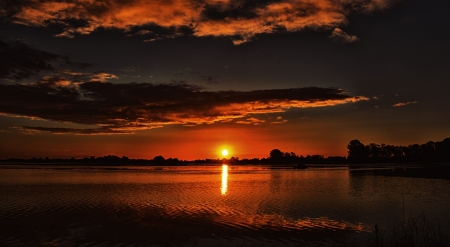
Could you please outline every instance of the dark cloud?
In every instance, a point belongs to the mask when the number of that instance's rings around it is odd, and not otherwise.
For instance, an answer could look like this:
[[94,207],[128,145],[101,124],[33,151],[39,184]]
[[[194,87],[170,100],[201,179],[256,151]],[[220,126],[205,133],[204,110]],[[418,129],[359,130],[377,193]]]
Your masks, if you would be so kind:
[[88,129],[79,130],[67,128],[50,128],[22,127],[28,130],[53,132],[54,133],[99,134],[129,133],[135,130],[151,129],[170,124],[197,124],[218,122],[247,117],[249,115],[283,112],[292,107],[311,107],[330,106],[366,100],[368,98],[348,95],[342,90],[333,88],[301,88],[260,90],[244,92],[240,91],[205,91],[200,87],[183,83],[158,84],[140,83],[115,84],[108,82],[85,82],[74,84],[62,83],[56,78],[27,85],[22,84],[0,85],[0,112],[5,114],[64,122],[92,125],[100,127],[94,130]]
[[36,133],[47,132],[55,134],[67,134],[88,135],[99,135],[120,134],[128,134],[131,132],[129,131],[122,131],[114,130],[107,128],[87,129],[65,128],[39,127],[25,126],[16,127],[23,133],[27,133],[32,134]]
[[[217,1],[219,2],[205,4],[201,14],[203,19],[214,20],[238,19],[243,18],[248,19],[257,18],[258,16],[257,10],[267,4],[268,4],[268,1],[229,1],[228,3]],[[276,2],[275,0],[271,2]]]
[[29,6],[33,6],[33,0],[4,0],[0,1],[0,17],[1,17],[6,20],[11,20],[13,16],[19,13],[24,8]]
[[[348,95],[342,89],[317,87],[245,91],[206,91],[201,87],[180,80],[165,84],[139,83],[114,84],[109,81],[119,78],[116,75],[104,72],[86,73],[68,69],[68,58],[35,49],[21,42],[0,42],[2,51],[6,58],[1,73],[3,79],[21,82],[0,84],[0,114],[50,120],[65,123],[89,124],[95,128],[89,129],[55,128],[26,126],[21,128],[22,131],[85,134],[110,134],[131,133],[136,130],[158,128],[170,124],[179,124],[183,125],[222,122],[229,122],[234,119],[243,119],[247,122],[255,123],[248,115],[283,112],[291,108],[331,106],[366,100],[368,98]],[[50,62],[60,59],[65,66],[54,67]],[[208,76],[203,78],[209,83],[216,83],[216,77]],[[32,76],[37,77],[26,81],[19,81]],[[183,72],[190,73],[194,71],[188,68]]]
[[208,84],[218,84],[218,79],[217,81],[218,76],[201,76],[202,80],[206,82]]
[[[37,77],[46,74],[61,74],[59,73],[71,74],[71,69],[84,69],[91,66],[91,64],[85,63],[79,63],[70,61],[68,57],[40,50],[35,48],[20,40],[8,41],[0,40],[0,82],[19,82],[25,79],[28,79],[32,77]],[[75,74],[79,75],[79,73],[75,73]]]
[[345,32],[339,28],[335,28],[330,36],[330,37],[334,42],[345,43],[351,43],[355,42],[359,40],[356,36],[350,35]]
[[22,80],[38,74],[43,71],[51,71],[55,69],[52,63],[56,61],[64,58],[64,57],[51,53],[39,50],[29,46],[25,43],[21,41],[5,42],[0,39],[0,79],[15,80]]
[[176,71],[173,75],[175,76],[188,75],[200,74],[202,72],[194,70],[190,68],[186,68],[183,70]]
[[139,35],[139,36],[151,34],[154,32],[147,30],[143,29],[141,30],[140,30],[134,33],[126,35],[129,36],[134,36]]

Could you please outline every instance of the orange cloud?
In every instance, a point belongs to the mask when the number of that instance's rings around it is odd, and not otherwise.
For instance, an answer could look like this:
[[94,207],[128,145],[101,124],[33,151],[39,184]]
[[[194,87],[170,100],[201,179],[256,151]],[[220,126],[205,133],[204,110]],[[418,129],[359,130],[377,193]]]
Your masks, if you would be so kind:
[[[369,100],[363,96],[352,96],[344,94],[344,90],[329,88],[304,88],[260,90],[246,92],[232,91],[202,91],[196,86],[185,84],[161,84],[139,83],[115,84],[108,82],[101,83],[89,81],[70,86],[66,80],[59,80],[52,78],[44,83],[40,81],[33,84],[0,85],[0,113],[57,121],[63,123],[74,123],[97,126],[97,129],[46,128],[25,126],[26,130],[45,131],[60,133],[91,134],[111,134],[131,133],[136,130],[152,129],[175,124],[179,125],[208,124],[237,120],[237,123],[259,125],[266,121],[249,116],[284,112],[291,108],[305,108],[331,106]],[[280,119],[276,122],[286,122]]]
[[393,107],[399,107],[408,105],[412,104],[416,104],[417,102],[418,101],[414,101],[410,102],[401,102],[393,105]]
[[283,118],[280,116],[279,116],[275,119],[277,120],[270,123],[271,124],[280,124],[285,123],[289,120],[284,119],[283,121]]
[[[389,7],[395,0],[346,0],[342,1],[326,0],[313,0],[299,1],[291,0],[267,1],[225,0],[168,0],[132,0],[128,1],[112,0],[99,1],[89,0],[32,0],[30,4],[10,9],[20,9],[13,14],[15,22],[26,25],[43,26],[56,23],[65,25],[65,30],[56,36],[67,37],[72,37],[76,34],[89,34],[99,28],[118,28],[130,33],[132,29],[152,25],[167,28],[175,28],[174,35],[165,35],[164,38],[183,35],[179,28],[189,29],[194,36],[231,36],[235,45],[250,41],[255,35],[263,33],[272,33],[278,30],[285,30],[289,32],[299,31],[305,28],[324,28],[333,31],[332,38],[337,36],[352,40],[357,40],[355,36],[348,35],[337,27],[347,24],[347,15],[353,11],[368,13]],[[135,30],[129,34],[154,35],[147,42],[163,38],[145,28],[139,31]],[[84,25],[74,24],[73,20],[79,20],[85,23]]]
[[111,79],[118,79],[118,76],[114,75],[115,74],[101,72],[99,73],[97,73],[93,74],[90,81],[95,82],[105,82]]
[[336,42],[345,43],[352,43],[359,40],[358,39],[356,36],[349,35],[339,28],[335,28],[330,36],[331,39]]
[[352,103],[360,101],[369,100],[368,98],[361,96],[351,97],[343,99],[315,100],[305,100],[307,101],[299,100],[282,100],[276,99],[260,101],[255,101],[240,103],[232,103],[215,107],[214,110],[224,116],[238,116],[243,117],[249,114],[256,114],[279,113],[284,112],[290,108],[310,108],[317,107],[332,106],[349,103]]
[[260,124],[267,122],[264,120],[262,120],[252,117],[248,118],[246,120],[236,121],[237,124],[244,124],[251,125],[249,124],[256,125],[262,125]]

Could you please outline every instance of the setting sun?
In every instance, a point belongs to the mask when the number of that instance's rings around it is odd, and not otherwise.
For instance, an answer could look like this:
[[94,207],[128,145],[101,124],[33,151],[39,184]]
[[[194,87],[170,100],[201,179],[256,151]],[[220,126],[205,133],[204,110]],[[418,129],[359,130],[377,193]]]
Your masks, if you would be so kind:
[[228,150],[224,149],[224,151],[223,149],[221,153],[222,155],[223,156],[227,156],[229,154]]

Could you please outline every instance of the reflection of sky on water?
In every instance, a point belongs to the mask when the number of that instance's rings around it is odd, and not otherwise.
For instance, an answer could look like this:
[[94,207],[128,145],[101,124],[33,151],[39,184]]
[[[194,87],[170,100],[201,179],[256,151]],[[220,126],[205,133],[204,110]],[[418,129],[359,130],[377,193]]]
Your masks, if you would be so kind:
[[[450,191],[450,182],[445,180],[412,180],[408,178],[398,179],[367,174],[360,175],[345,169],[270,170],[257,167],[222,166],[192,167],[133,170],[71,169],[64,170],[44,169],[2,169],[0,176],[0,193],[4,200],[0,200],[0,217],[9,225],[20,225],[24,235],[33,234],[36,229],[25,225],[41,225],[45,236],[45,226],[57,225],[62,229],[75,225],[85,226],[85,237],[95,242],[104,235],[107,240],[107,231],[117,231],[131,238],[141,238],[158,239],[170,232],[177,232],[177,237],[188,239],[195,237],[248,237],[254,239],[309,239],[332,235],[339,236],[372,230],[374,224],[388,227],[401,219],[401,194],[408,191],[406,195],[407,207],[412,200],[425,209],[439,209],[450,202],[450,198],[439,191]],[[6,227],[0,227],[3,233],[0,237],[0,245],[3,237],[18,238],[19,234]],[[134,232],[127,232],[125,228],[133,227]]]
[[353,198],[355,205],[359,208],[363,208],[366,212],[359,212],[361,218],[365,218],[366,222],[376,222],[385,228],[389,229],[388,225],[395,225],[404,218],[412,217],[416,218],[423,213],[428,220],[450,233],[450,226],[446,217],[450,203],[450,195],[448,192],[450,188],[450,180],[446,179],[435,179],[431,177],[415,178],[417,177],[408,177],[409,173],[425,175],[431,170],[415,167],[403,167],[399,168],[389,167],[374,169],[351,169],[349,172],[350,177],[349,182],[349,196]]

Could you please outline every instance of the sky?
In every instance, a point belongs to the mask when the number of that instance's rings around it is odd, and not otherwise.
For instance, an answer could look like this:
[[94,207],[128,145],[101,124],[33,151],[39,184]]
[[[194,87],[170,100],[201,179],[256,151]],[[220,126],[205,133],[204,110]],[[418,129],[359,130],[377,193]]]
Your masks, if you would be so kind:
[[365,144],[373,143],[399,145],[440,141],[450,136],[450,31],[449,2],[443,0],[143,0],[2,0],[0,4],[0,159],[41,157],[62,158],[112,155],[151,159],[157,155],[183,159],[222,158],[221,149],[228,149],[229,157],[248,158],[265,158],[275,148],[300,155],[347,156],[347,143],[356,138]]

